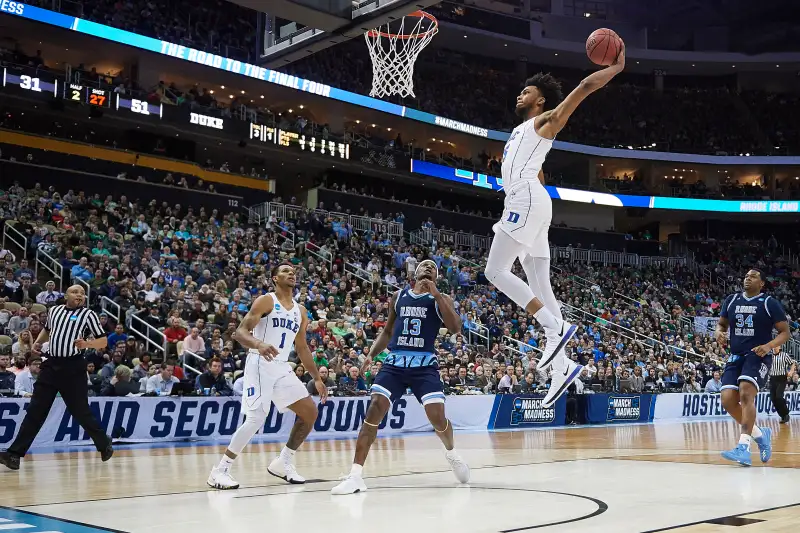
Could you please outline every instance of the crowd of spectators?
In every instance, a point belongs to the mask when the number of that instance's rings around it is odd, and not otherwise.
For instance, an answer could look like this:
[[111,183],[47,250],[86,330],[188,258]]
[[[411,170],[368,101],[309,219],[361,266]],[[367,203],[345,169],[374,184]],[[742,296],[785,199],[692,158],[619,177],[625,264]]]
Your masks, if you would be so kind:
[[[251,226],[234,214],[220,216],[200,208],[133,203],[126,198],[87,199],[80,193],[13,187],[1,192],[0,202],[11,223],[29,239],[28,258],[39,249],[58,259],[67,276],[86,284],[109,337],[109,348],[87,355],[87,381],[96,395],[196,393],[207,395],[240,395],[243,351],[234,341],[234,332],[253,299],[270,290],[269,268],[277,262],[291,262],[297,269],[296,299],[309,309],[307,339],[326,382],[335,395],[364,395],[382,365],[383,353],[363,373],[361,367],[371,344],[386,322],[391,291],[408,283],[419,261],[430,256],[440,267],[439,289],[453,297],[465,327],[453,336],[443,331],[436,344],[446,389],[450,394],[543,391],[550,377],[537,368],[536,355],[543,342],[541,331],[506,298],[487,283],[478,265],[446,248],[431,249],[370,232],[360,233],[317,211],[300,211],[285,220],[272,220],[262,227]],[[705,243],[698,258],[715,270],[717,278],[707,279],[688,266],[633,268],[560,261],[553,274],[554,289],[567,315],[581,326],[567,352],[588,366],[574,392],[623,391],[714,391],[725,351],[695,321],[695,317],[714,319],[725,295],[741,270],[754,264],[769,269],[775,293],[792,309],[796,302],[796,282],[764,244]],[[0,325],[8,335],[0,340],[8,353],[0,359],[0,389],[28,395],[45,348],[35,343],[49,306],[62,300],[57,285],[41,279],[20,251],[4,250],[0,255],[3,292]],[[300,379],[309,382],[307,370],[293,357],[292,363]],[[304,242],[315,243],[317,255],[303,254]],[[283,234],[290,229],[299,239],[293,245]],[[798,387],[796,374],[790,381],[790,389]]]

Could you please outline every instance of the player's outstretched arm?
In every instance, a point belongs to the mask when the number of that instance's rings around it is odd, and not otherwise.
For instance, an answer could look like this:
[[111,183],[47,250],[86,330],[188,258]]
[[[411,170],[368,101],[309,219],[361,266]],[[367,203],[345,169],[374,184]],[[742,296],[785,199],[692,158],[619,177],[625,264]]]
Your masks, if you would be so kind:
[[254,337],[252,333],[262,316],[270,313],[273,309],[273,301],[271,295],[263,295],[255,300],[250,309],[236,330],[235,339],[239,344],[248,349],[258,350],[266,359],[270,360],[279,353],[276,348]]
[[295,350],[304,367],[310,374],[315,381],[315,385],[320,395],[320,402],[324,404],[326,402],[328,393],[327,388],[322,381],[312,354],[306,340],[306,329],[308,324],[307,311],[304,306],[298,304],[302,316],[301,325],[295,338]]
[[536,117],[535,122],[536,130],[544,137],[552,139],[564,128],[568,120],[577,108],[588,96],[606,85],[625,68],[625,50],[624,45],[614,63],[602,70],[593,73],[580,82],[578,86],[555,108]]

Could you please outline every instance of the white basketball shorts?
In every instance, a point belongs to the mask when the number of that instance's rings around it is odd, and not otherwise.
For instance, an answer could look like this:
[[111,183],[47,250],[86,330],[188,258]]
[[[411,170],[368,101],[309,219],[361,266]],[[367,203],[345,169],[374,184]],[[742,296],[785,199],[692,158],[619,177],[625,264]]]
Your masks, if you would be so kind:
[[262,409],[268,415],[270,408],[270,403],[274,403],[279,412],[283,413],[287,411],[289,406],[309,395],[305,386],[297,377],[288,363],[281,361],[268,361],[258,354],[248,353],[245,365],[242,401],[244,412]]
[[502,217],[493,227],[494,232],[503,231],[525,247],[525,252],[534,257],[550,258],[550,251],[548,235],[552,217],[552,201],[545,187],[537,180],[526,180],[515,185],[506,192]]

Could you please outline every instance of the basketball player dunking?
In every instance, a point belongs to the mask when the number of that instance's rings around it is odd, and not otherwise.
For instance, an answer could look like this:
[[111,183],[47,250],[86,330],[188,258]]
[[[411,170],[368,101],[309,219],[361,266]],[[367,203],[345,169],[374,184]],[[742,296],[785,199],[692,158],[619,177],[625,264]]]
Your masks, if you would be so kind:
[[[544,184],[542,166],[556,136],[565,126],[569,118],[584,99],[605,85],[625,68],[625,54],[624,47],[612,65],[585,78],[562,102],[561,84],[549,74],[538,74],[528,79],[517,100],[516,113],[525,121],[514,129],[504,148],[502,167],[503,186],[506,196],[502,219],[494,225],[495,236],[492,243],[485,271],[487,279],[539,322],[545,331],[547,342],[538,367],[543,370],[553,365],[552,382],[544,401],[544,407],[552,406],[581,373],[582,367],[566,357],[563,350],[578,328],[564,320],[550,283],[550,256],[548,234],[552,216],[552,203]],[[521,260],[528,284],[512,273],[511,269],[517,257]]]
[[209,486],[220,489],[234,489],[240,486],[230,474],[231,465],[252,438],[264,425],[272,402],[280,412],[292,411],[298,416],[285,447],[268,467],[268,472],[293,484],[305,484],[305,479],[298,474],[293,462],[295,452],[304,441],[312,429],[317,417],[317,407],[287,361],[293,346],[304,366],[314,379],[322,403],[326,402],[328,391],[318,373],[313,357],[306,342],[307,313],[304,307],[294,301],[292,292],[296,283],[294,267],[288,263],[273,267],[271,274],[276,291],[257,298],[237,330],[235,340],[249,350],[245,364],[242,409],[246,416],[245,421],[234,434],[228,447],[219,464],[212,469],[207,482]]
[[394,295],[386,325],[372,345],[362,368],[368,368],[372,359],[388,347],[389,351],[371,389],[371,401],[357,439],[355,455],[350,474],[330,492],[336,496],[364,492],[367,488],[362,477],[363,466],[370,448],[376,437],[379,425],[389,410],[392,402],[401,397],[409,387],[423,407],[430,422],[445,448],[445,455],[458,481],[465,483],[469,481],[470,473],[469,466],[455,453],[453,428],[445,413],[444,403],[445,399],[434,343],[443,323],[450,333],[461,332],[461,320],[454,308],[452,300],[438,291],[435,284],[438,275],[436,263],[427,259],[418,265],[415,272],[416,283],[413,289],[403,289]]

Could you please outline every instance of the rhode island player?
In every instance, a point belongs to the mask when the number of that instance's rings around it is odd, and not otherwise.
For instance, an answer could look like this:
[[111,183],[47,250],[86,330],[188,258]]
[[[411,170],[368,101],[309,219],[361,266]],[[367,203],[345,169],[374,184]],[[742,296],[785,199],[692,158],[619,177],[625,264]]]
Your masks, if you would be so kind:
[[453,427],[445,415],[444,403],[445,399],[434,344],[443,323],[451,334],[461,331],[461,319],[455,311],[452,300],[438,291],[435,284],[438,274],[436,264],[429,259],[420,263],[415,272],[416,282],[414,289],[405,288],[394,295],[386,325],[371,347],[369,356],[362,367],[368,367],[372,359],[388,347],[389,353],[371,388],[371,402],[357,440],[354,462],[349,475],[330,492],[335,495],[351,494],[368,490],[362,478],[363,466],[370,448],[376,437],[379,424],[390,409],[391,403],[401,397],[408,387],[423,406],[428,418],[446,450],[445,455],[458,481],[465,483],[469,481],[470,469],[454,451]]
[[[723,372],[721,392],[723,406],[741,426],[742,433],[738,444],[733,450],[722,452],[722,457],[745,466],[751,466],[751,441],[755,440],[759,448],[761,461],[766,463],[771,457],[771,430],[766,427],[762,429],[755,425],[756,415],[755,399],[759,389],[764,386],[771,363],[773,348],[782,346],[791,336],[785,312],[779,301],[762,293],[765,282],[763,273],[755,268],[747,272],[743,282],[744,292],[729,295],[723,304],[715,335],[718,342],[724,346],[728,332],[730,340],[730,355]],[[773,340],[773,327],[779,332]]]

